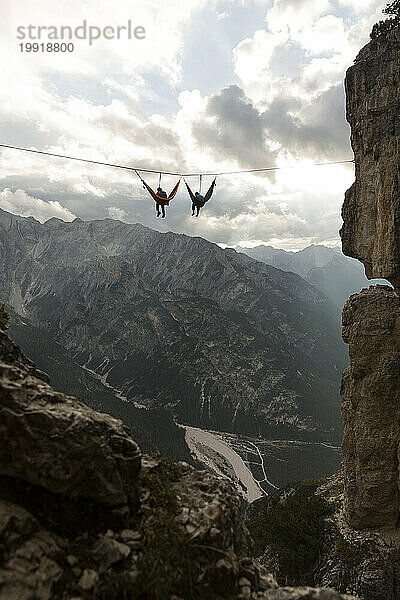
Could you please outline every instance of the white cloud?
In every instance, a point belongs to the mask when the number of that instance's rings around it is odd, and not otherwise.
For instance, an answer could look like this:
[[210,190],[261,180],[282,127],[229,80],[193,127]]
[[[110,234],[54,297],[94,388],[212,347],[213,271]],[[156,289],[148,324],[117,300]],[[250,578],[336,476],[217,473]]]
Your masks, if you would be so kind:
[[338,0],[339,6],[350,7],[357,11],[368,11],[377,6],[378,3],[377,0]]
[[257,30],[254,34],[252,38],[247,38],[239,43],[233,50],[233,54],[235,62],[235,72],[244,84],[248,84],[259,79],[261,77],[265,76],[265,71],[268,70],[270,61],[275,50],[279,46],[285,43],[288,39],[288,35],[286,31],[282,30],[274,34],[261,30]]
[[320,18],[309,26],[298,31],[294,38],[306,49],[309,54],[314,55],[322,54],[327,52],[337,54],[339,49],[346,48],[347,41],[343,17],[342,18],[329,14]]
[[[267,103],[279,96],[294,96],[308,98],[342,81],[347,67],[352,63],[361,46],[368,42],[372,25],[379,18],[384,3],[380,1],[358,0],[330,0],[275,0],[266,15],[267,31],[256,31],[253,36],[242,41],[232,50],[236,74],[240,79],[246,94],[258,103]],[[357,20],[343,17],[343,8],[339,7],[345,4],[356,11],[360,9],[362,16],[357,12]]]
[[110,218],[123,221],[125,217],[127,217],[128,213],[124,210],[120,208],[115,206],[112,206],[107,209]]
[[[349,157],[350,153],[344,115],[342,84],[344,72],[368,37],[371,28],[385,2],[365,0],[269,0],[265,24],[260,20],[240,38],[229,37],[236,6],[247,7],[246,0],[231,0],[230,4],[216,0],[168,0],[131,0],[110,5],[99,0],[70,0],[67,12],[52,0],[9,2],[14,14],[8,46],[0,49],[8,58],[1,73],[7,84],[0,89],[0,139],[12,143],[100,161],[176,171],[230,171],[245,166],[268,166],[276,160],[279,165],[293,164],[296,158],[319,160]],[[332,177],[307,168],[278,172],[275,182],[267,177],[220,178],[213,198],[197,220],[190,217],[190,204],[183,185],[169,208],[166,221],[155,220],[153,202],[131,171],[18,153],[1,150],[0,173],[5,189],[0,196],[3,208],[45,220],[53,215],[70,220],[77,214],[83,218],[101,218],[107,213],[113,218],[138,221],[151,227],[201,235],[218,242],[233,244],[243,240],[260,240],[291,245],[335,239],[340,223],[340,208],[344,191],[353,178],[350,170],[339,168]],[[149,38],[136,44],[98,42],[90,48],[81,43],[72,55],[21,54],[12,33],[16,25],[30,23],[79,24],[84,18],[94,23],[125,22],[128,16],[146,26]],[[205,89],[185,89],[184,68],[188,69],[185,39],[190,38],[195,19],[199,19],[208,14],[204,27],[207,33],[198,49],[199,57],[216,35],[221,42],[220,15],[230,46],[218,45],[234,72],[222,73],[219,85],[219,67],[211,70],[213,83]],[[162,177],[166,189],[173,187],[176,177]],[[157,175],[148,175],[150,185],[157,185]],[[167,111],[163,109],[166,96],[171,102]],[[0,7],[0,17],[4,15],[4,1]],[[236,83],[228,94],[230,80]]]
[[28,195],[23,189],[18,189],[13,192],[9,188],[5,188],[0,193],[0,208],[9,212],[25,217],[32,216],[42,223],[51,218],[54,217],[67,221],[73,221],[77,216],[64,207],[57,201],[44,201],[38,198]]
[[55,7],[53,0],[42,0],[33,3],[29,0],[12,1],[11,14],[13,33],[17,26],[38,25],[70,26],[74,28],[86,20],[88,25],[105,26],[126,26],[129,18],[133,27],[140,25],[146,29],[146,38],[141,40],[116,39],[112,40],[99,39],[91,46],[85,41],[75,41],[75,52],[68,54],[43,53],[30,62],[30,66],[34,72],[48,73],[50,69],[55,72],[98,73],[102,71],[103,65],[112,63],[127,74],[133,74],[140,70],[157,69],[176,83],[180,80],[181,74],[180,54],[182,50],[184,28],[190,19],[192,12],[205,4],[205,0],[170,0],[163,2],[156,0],[126,0],[122,2],[107,3],[100,0],[70,0],[67,12],[62,5]]
[[273,6],[267,14],[266,20],[267,26],[271,31],[276,32],[282,31],[288,29],[291,31],[300,31],[310,26],[321,16],[327,13],[331,7],[330,0],[274,0]]

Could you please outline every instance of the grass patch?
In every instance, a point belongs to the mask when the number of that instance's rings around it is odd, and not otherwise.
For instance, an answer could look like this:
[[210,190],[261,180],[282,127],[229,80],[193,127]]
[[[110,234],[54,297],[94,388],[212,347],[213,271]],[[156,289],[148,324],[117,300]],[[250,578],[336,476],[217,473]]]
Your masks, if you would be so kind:
[[335,508],[322,497],[314,493],[325,480],[306,480],[287,487],[263,499],[263,504],[257,508],[256,516],[247,523],[254,542],[255,556],[261,555],[268,546],[276,558],[278,571],[274,573],[280,583],[294,585],[314,584],[315,573],[319,564],[324,540],[327,532],[326,519],[333,514]]

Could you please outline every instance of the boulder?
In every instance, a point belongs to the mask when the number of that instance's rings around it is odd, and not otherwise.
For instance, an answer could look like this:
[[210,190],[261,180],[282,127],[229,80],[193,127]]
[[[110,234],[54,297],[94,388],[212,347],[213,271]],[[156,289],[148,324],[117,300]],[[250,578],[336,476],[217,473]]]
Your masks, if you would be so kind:
[[140,451],[121,422],[107,415],[97,413],[72,397],[56,392],[50,387],[48,377],[36,369],[32,362],[25,357],[17,345],[0,328],[0,439],[8,442],[0,444],[0,474],[39,486],[53,493],[75,499],[84,499],[100,505],[115,507],[128,504],[132,507],[138,506],[139,491]]

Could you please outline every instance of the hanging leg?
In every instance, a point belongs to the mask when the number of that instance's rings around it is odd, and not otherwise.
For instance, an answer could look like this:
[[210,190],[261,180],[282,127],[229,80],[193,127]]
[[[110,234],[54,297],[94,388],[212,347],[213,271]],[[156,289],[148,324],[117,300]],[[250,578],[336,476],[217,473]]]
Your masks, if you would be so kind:
[[160,205],[158,204],[156,204],[156,216],[159,217],[161,213],[160,212]]
[[165,206],[163,203],[161,206],[162,214],[162,218],[165,218],[166,215],[165,210]]
[[196,209],[194,202],[192,205],[192,216],[194,216],[195,212],[195,207]]
[[197,212],[196,217],[200,216],[199,215],[200,210],[200,206],[197,206],[196,208]]

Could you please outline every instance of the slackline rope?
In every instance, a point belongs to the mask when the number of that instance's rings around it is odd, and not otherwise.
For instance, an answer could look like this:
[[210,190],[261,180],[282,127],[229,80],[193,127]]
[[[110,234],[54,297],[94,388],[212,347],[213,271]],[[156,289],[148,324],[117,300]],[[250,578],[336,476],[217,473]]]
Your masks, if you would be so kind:
[[[93,164],[128,170],[136,172],[151,173],[155,173],[160,175],[160,180],[162,174],[167,175],[171,175],[181,177],[193,177],[214,176],[233,175],[249,173],[257,173],[287,169],[300,168],[295,166],[271,167],[215,173],[216,172],[192,173],[186,173],[186,174],[174,172],[149,169],[116,164],[75,157],[59,154],[20,147],[10,145],[0,144],[0,148],[5,148],[37,154],[55,157]],[[350,160],[345,160],[328,162],[312,163],[307,166],[320,166],[341,164],[350,163],[354,163],[354,159]]]

